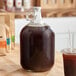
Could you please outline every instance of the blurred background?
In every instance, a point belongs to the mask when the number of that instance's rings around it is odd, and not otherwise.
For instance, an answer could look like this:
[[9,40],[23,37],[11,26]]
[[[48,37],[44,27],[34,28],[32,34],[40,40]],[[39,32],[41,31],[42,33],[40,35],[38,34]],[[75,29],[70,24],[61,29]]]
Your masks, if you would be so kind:
[[[65,48],[69,48],[69,34],[68,30],[69,30],[72,37],[70,38],[72,38],[73,48],[76,48],[76,42],[75,44],[76,40],[76,0],[28,0],[27,2],[27,6],[26,7],[41,6],[42,10],[42,13],[43,21],[49,25],[50,25],[50,26],[53,30],[55,33],[55,47],[57,51],[60,51]],[[19,43],[20,42],[19,38],[20,40],[20,32],[23,27],[29,23],[29,21],[27,21],[25,16],[26,12],[22,13],[20,13],[24,11],[23,7],[24,8],[25,6],[24,1],[25,1],[27,0],[20,0],[22,3],[21,7],[22,11],[17,11],[17,8],[15,11],[15,20],[14,18],[15,22],[14,20],[15,24],[15,43]],[[5,10],[7,5],[6,2],[9,0],[0,0],[0,9],[4,8]],[[15,2],[17,0],[14,0],[13,8],[14,6],[14,8],[18,6],[15,4]],[[2,14],[2,11],[1,12]]]

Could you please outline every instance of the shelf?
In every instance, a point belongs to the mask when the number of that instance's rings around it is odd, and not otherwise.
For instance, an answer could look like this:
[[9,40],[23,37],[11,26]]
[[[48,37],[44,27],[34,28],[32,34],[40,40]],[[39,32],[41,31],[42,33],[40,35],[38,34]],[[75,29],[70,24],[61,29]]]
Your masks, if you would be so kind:
[[[76,9],[74,8],[71,8],[67,9],[42,9],[42,17],[67,17],[65,16],[70,17],[68,16],[72,17],[70,16],[76,16]],[[26,18],[26,13],[27,11],[23,12],[0,12],[0,15],[9,15],[14,14],[15,18],[21,18],[19,19],[24,18]]]
[[[71,16],[76,16],[76,0],[71,0],[73,1],[67,0],[64,2],[65,1],[61,2],[60,0],[55,0],[55,2],[52,1],[54,0],[32,0],[31,4],[32,2],[32,6],[41,6],[42,8],[42,16],[45,17],[58,17]],[[25,13],[27,12],[16,12],[15,14],[15,18],[25,18]],[[2,0],[0,1],[3,2]],[[3,6],[3,3],[2,4]],[[6,11],[6,13],[7,13],[7,12]]]
[[76,9],[74,8],[71,8],[67,9],[42,9],[42,16],[45,17],[63,17],[76,16]]

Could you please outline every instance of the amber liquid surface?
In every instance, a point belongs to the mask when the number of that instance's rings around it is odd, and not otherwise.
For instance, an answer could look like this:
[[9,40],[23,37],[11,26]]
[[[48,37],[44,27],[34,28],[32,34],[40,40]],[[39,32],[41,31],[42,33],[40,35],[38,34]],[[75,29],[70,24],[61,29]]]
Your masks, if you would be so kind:
[[21,56],[21,64],[24,69],[33,71],[38,72],[42,72],[47,71],[52,68],[52,67],[54,63],[54,47],[55,49],[54,44],[54,34],[51,29],[47,26],[43,27],[36,27],[26,26],[26,28],[25,26],[21,32],[20,39],[20,47],[21,51],[20,49],[21,54],[20,52]]
[[65,76],[76,76],[76,54],[72,55],[74,54],[63,54],[64,64],[64,68]]

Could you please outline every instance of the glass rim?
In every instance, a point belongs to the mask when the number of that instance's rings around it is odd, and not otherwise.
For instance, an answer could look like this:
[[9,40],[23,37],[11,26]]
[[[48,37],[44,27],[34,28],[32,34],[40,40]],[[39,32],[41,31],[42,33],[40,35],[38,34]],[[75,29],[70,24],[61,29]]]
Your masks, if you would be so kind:
[[76,55],[76,48],[73,48],[72,50],[74,51],[71,51],[71,49],[72,48],[64,48],[66,49],[62,49],[61,52],[63,54],[67,54]]

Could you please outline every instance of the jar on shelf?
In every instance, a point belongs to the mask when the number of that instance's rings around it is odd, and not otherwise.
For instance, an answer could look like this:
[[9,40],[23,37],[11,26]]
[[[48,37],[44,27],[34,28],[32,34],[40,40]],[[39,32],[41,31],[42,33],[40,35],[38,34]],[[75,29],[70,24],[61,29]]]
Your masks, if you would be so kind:
[[6,3],[6,10],[9,11],[14,11],[14,0],[7,0]]
[[37,0],[23,0],[23,3],[24,9],[29,9],[35,6],[36,6]]
[[22,0],[15,0],[15,7],[16,11],[21,11],[22,7]]
[[23,0],[23,3],[24,9],[30,9],[31,7],[31,0]]

